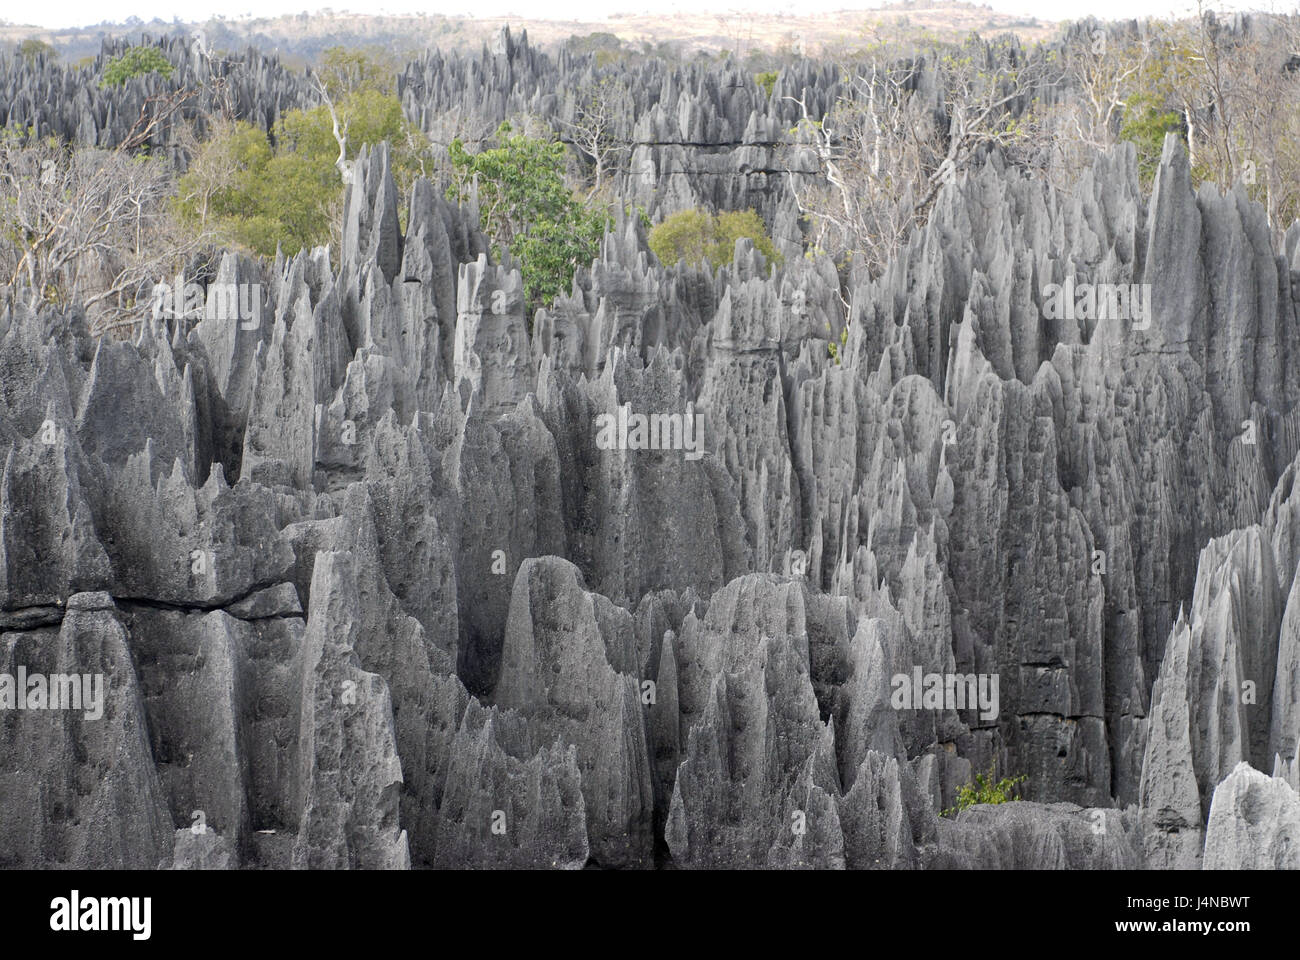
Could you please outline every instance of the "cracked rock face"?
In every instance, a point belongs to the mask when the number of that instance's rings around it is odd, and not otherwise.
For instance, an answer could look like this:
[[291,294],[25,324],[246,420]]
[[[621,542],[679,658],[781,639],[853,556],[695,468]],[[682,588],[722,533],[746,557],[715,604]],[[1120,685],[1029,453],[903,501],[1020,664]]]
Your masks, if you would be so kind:
[[[1264,211],[1239,190],[1192,189],[1189,160],[1171,137],[1146,194],[1130,146],[1099,156],[1072,191],[1057,191],[994,158],[942,188],[929,217],[877,276],[803,249],[788,167],[774,146],[798,119],[787,93],[823,110],[840,94],[838,71],[810,60],[782,70],[770,99],[737,67],[670,66],[651,59],[620,68],[636,93],[618,132],[634,143],[615,190],[656,216],[689,207],[755,208],[770,226],[786,265],[771,265],[745,241],[721,269],[657,262],[636,219],[621,214],[567,293],[528,316],[519,265],[494,259],[474,203],[449,203],[440,184],[416,180],[404,225],[387,145],[363,148],[346,194],[341,250],[287,253],[266,265],[226,252],[216,279],[261,285],[263,323],[148,321],[128,339],[93,341],[78,308],[0,306],[0,866],[211,869],[599,868],[1052,869],[1300,867],[1300,487],[1300,228],[1275,250]],[[398,77],[405,113],[433,135],[457,109],[484,131],[521,112],[571,119],[585,59],[551,58],[508,34],[494,50],[424,53]],[[142,99],[178,82],[155,77],[114,93],[80,85],[75,70],[0,58],[0,116],[111,145]],[[1044,287],[1077,278],[1150,288],[1151,324],[1047,316]],[[225,63],[241,115],[263,126],[310,97],[297,76],[252,53]],[[1018,802],[965,804],[964,786],[1024,775]],[[182,80],[215,68],[176,48]],[[916,86],[942,112],[930,65]]]
[[81,685],[81,710],[40,709],[34,695],[40,686],[27,686],[27,710],[5,709],[0,719],[4,726],[0,746],[0,767],[6,771],[2,786],[4,866],[13,868],[150,869],[171,858],[175,825],[168,807],[167,792],[150,747],[144,698],[131,659],[127,632],[111,597],[104,593],[79,593],[68,597],[61,625],[2,634],[0,674],[16,678],[20,668],[29,676],[95,678]]

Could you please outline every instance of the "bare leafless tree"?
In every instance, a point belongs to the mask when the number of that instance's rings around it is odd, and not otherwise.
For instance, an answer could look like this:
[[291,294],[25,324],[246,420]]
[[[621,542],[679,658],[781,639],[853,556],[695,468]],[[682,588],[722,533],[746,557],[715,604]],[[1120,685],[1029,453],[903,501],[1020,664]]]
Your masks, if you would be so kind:
[[168,205],[174,189],[170,168],[162,157],[133,156],[124,151],[69,147],[52,140],[22,141],[13,135],[0,140],[0,229],[0,269],[11,288],[26,290],[26,299],[33,308],[44,302],[83,304],[97,334],[121,322],[138,322],[148,307],[146,294],[151,285],[209,239],[203,231],[182,232],[173,219]]
[[917,98],[912,89],[911,63],[896,61],[884,46],[869,50],[863,59],[840,66],[848,88],[824,117],[813,117],[803,98],[786,97],[800,108],[801,119],[793,132],[790,162],[793,192],[801,210],[815,229],[814,245],[823,249],[860,253],[871,270],[880,270],[915,226],[923,221],[940,190],[962,170],[978,150],[992,144],[1009,145],[1024,134],[1011,109],[1032,87],[1035,74],[1029,69],[1005,63],[991,67],[982,64],[970,50],[955,48],[939,61],[949,111],[943,116]]
[[339,148],[339,153],[335,163],[344,184],[351,183],[353,178],[352,164],[347,157],[347,147],[350,118],[345,114],[340,122],[340,111],[336,109],[334,99],[329,90],[329,86],[319,78],[315,78],[314,87],[328,110],[331,119],[333,136]]
[[1266,207],[1271,224],[1279,236],[1300,213],[1300,85],[1300,72],[1288,67],[1300,49],[1300,23],[1296,16],[1256,15],[1252,30],[1238,35],[1203,13],[1184,27],[1185,61],[1178,92],[1187,106],[1189,150],[1200,177],[1226,188],[1239,181]]
[[1189,20],[1153,24],[1150,55],[1134,80],[1154,109],[1176,112],[1180,116],[1194,179],[1216,183],[1222,190],[1241,182],[1252,196],[1265,205],[1272,228],[1279,236],[1300,213],[1300,110],[1300,72],[1295,71],[1293,58],[1300,52],[1300,16],[1254,14],[1249,24],[1232,28],[1203,11]]
[[1073,133],[1077,142],[1096,149],[1107,149],[1118,140],[1119,124],[1128,93],[1142,75],[1151,59],[1150,40],[1113,36],[1098,25],[1083,42],[1076,43],[1065,52],[1068,59],[1064,77],[1079,94],[1078,101],[1070,100]]
[[129,153],[144,147],[161,130],[166,128],[173,119],[177,118],[185,104],[195,98],[199,91],[192,88],[181,88],[169,93],[152,96],[145,100],[134,123],[116,149],[119,153]]
[[576,148],[591,160],[594,166],[594,192],[599,193],[606,170],[627,150],[627,146],[616,138],[616,126],[618,118],[630,114],[631,106],[627,88],[606,77],[583,86],[578,92],[573,121],[562,121],[563,130]]

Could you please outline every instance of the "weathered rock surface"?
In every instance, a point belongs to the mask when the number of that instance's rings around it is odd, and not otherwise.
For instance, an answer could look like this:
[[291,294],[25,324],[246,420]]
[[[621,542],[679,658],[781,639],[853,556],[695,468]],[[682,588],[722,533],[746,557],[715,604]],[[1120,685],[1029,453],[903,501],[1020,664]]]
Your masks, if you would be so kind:
[[[0,865],[13,868],[150,869],[171,861],[176,824],[169,813],[166,792],[151,751],[141,689],[132,666],[127,634],[111,597],[104,593],[77,593],[68,598],[61,626],[0,634],[0,675],[16,679],[19,669],[46,678],[44,694],[36,701],[37,686],[22,690],[29,709],[15,709],[8,701],[0,712],[0,833]],[[72,675],[80,684],[80,709],[50,709],[48,697],[55,694],[55,675]]]
[[1204,869],[1300,869],[1300,799],[1294,787],[1278,777],[1268,777],[1242,761],[1215,789],[1207,826],[1204,859]]

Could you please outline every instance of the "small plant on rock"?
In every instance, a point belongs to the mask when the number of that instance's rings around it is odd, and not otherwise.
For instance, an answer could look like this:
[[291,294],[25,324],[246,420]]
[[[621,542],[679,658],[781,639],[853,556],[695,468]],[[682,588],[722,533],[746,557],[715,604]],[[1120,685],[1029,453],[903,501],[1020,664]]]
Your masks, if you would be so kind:
[[995,782],[995,765],[991,763],[987,774],[977,773],[973,782],[959,788],[956,805],[943,811],[940,816],[948,817],[976,804],[997,804],[1019,800],[1019,785],[1028,780],[1026,775],[1007,777]]

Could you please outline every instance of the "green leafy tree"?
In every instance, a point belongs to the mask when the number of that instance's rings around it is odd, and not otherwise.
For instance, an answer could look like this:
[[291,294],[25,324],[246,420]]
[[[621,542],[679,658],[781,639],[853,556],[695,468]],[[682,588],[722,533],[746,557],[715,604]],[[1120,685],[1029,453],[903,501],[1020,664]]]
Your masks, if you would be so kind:
[[360,91],[370,91],[385,95],[395,94],[397,65],[391,53],[383,48],[346,48],[342,46],[334,46],[322,52],[319,72],[320,78],[331,97],[341,98]]
[[756,74],[754,79],[756,83],[764,92],[769,99],[772,96],[775,84],[778,77],[777,71],[767,71]]
[[496,132],[496,146],[472,155],[457,137],[447,150],[454,177],[447,196],[456,202],[468,198],[476,182],[482,230],[492,239],[494,255],[500,258],[506,250],[519,261],[530,309],[550,303],[556,295],[570,288],[577,266],[590,263],[597,253],[608,219],[604,212],[583,205],[564,181],[565,145],[559,142],[516,134],[506,122]]
[[133,77],[154,73],[169,77],[174,71],[174,67],[158,48],[150,46],[134,46],[120,56],[112,59],[105,66],[100,84],[104,88],[120,86]]
[[715,243],[710,253],[711,261],[724,263],[732,260],[736,241],[743,238],[751,239],[755,247],[769,262],[779,264],[783,262],[783,257],[776,249],[761,218],[753,209],[742,211],[723,211],[715,217]]
[[[343,181],[336,162],[339,151],[328,106],[286,112],[274,131],[274,145],[262,130],[243,122],[223,126],[202,145],[178,187],[178,210],[191,223],[212,224],[226,240],[267,256],[274,255],[277,246],[290,253],[330,242],[337,228]],[[394,176],[400,188],[406,190],[420,170],[423,139],[407,125],[398,100],[373,89],[361,89],[342,97],[336,108],[349,132],[345,159],[352,160],[362,145],[390,141]]]
[[1161,158],[1165,136],[1169,131],[1183,136],[1183,122],[1181,114],[1175,110],[1164,109],[1162,102],[1152,93],[1137,93],[1129,97],[1120,130],[1120,137],[1135,144],[1140,177],[1147,187],[1153,180]]
[[23,40],[17,47],[17,54],[30,63],[34,62],[39,56],[43,55],[52,60],[58,57],[57,50],[49,43],[33,37]]
[[715,216],[698,208],[679,212],[666,218],[652,229],[648,238],[651,249],[663,264],[676,264],[680,259],[692,263],[706,262],[715,269],[732,260],[736,241],[744,237],[752,240],[756,249],[772,263],[780,264],[783,259],[768,234],[761,218],[754,210],[721,212]]
[[[272,255],[278,245],[291,252],[328,241],[330,201],[339,193],[339,182],[330,151],[314,156],[286,145],[274,150],[264,132],[248,123],[238,122],[207,140],[178,186],[178,211],[191,222],[213,224],[224,239],[264,255]],[[283,123],[293,122],[287,114]]]

